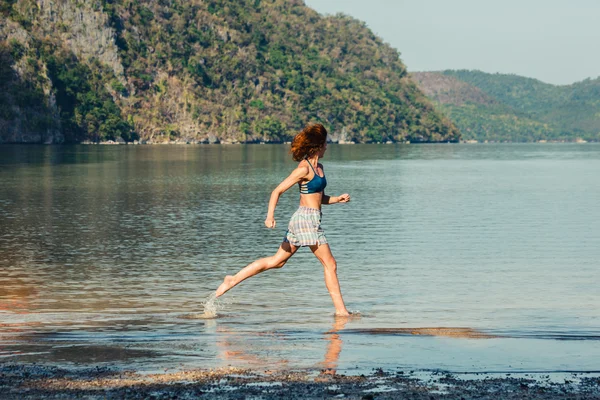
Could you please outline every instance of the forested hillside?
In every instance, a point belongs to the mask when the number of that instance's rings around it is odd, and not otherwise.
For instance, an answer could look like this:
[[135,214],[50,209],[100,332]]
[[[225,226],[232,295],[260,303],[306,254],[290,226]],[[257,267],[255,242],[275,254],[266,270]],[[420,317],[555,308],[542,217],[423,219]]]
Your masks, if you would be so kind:
[[499,74],[490,74],[479,71],[460,70],[456,71],[449,70],[441,72],[422,72],[410,74],[428,97],[434,101],[438,109],[443,112],[455,122],[461,131],[463,139],[468,140],[515,141],[519,142],[545,140],[575,141],[579,140],[600,141],[600,78],[594,80],[589,79],[570,85],[556,86],[536,80],[515,75]]
[[91,0],[0,0],[0,142],[71,142],[114,139],[154,141],[212,141],[242,142],[287,140],[309,120],[325,124],[335,139],[363,142],[398,141],[456,141],[460,137],[457,128],[433,106],[410,79],[397,51],[381,41],[361,22],[343,15],[321,16],[298,0]]

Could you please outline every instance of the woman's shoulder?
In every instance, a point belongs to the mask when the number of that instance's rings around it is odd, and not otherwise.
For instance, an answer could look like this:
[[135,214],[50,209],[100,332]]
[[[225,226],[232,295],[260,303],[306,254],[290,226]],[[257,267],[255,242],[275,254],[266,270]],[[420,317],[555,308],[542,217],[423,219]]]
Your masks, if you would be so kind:
[[297,168],[308,168],[308,161],[306,159],[302,159],[304,160],[301,160],[298,164]]
[[304,160],[303,160],[298,163],[296,170],[297,171],[301,171],[307,174],[309,170],[309,168],[308,161]]

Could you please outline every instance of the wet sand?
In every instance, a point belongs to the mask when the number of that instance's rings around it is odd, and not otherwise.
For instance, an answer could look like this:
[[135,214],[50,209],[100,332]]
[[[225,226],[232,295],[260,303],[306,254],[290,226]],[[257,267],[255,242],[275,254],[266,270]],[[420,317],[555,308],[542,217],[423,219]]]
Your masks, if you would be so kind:
[[77,398],[94,399],[198,398],[217,399],[242,399],[246,398],[265,399],[275,398],[292,399],[314,399],[333,398],[356,399],[394,399],[399,398],[424,399],[600,399],[600,379],[597,375],[581,374],[566,374],[558,380],[541,374],[535,378],[528,374],[482,374],[466,379],[460,376],[442,372],[424,374],[412,371],[387,372],[382,370],[374,370],[371,374],[358,376],[340,375],[328,370],[294,371],[260,371],[234,368],[210,370],[196,370],[147,374],[131,371],[123,371],[101,367],[81,369],[69,369],[29,364],[29,365],[0,365],[0,394],[2,399],[35,399],[42,398],[65,399]]

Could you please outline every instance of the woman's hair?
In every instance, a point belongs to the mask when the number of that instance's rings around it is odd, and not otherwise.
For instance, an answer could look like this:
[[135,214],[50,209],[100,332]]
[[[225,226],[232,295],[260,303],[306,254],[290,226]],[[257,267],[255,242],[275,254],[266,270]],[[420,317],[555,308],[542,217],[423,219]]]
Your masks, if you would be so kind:
[[326,143],[327,135],[327,131],[323,125],[319,124],[309,124],[293,138],[290,151],[295,161],[300,161],[308,157],[314,156],[322,147]]

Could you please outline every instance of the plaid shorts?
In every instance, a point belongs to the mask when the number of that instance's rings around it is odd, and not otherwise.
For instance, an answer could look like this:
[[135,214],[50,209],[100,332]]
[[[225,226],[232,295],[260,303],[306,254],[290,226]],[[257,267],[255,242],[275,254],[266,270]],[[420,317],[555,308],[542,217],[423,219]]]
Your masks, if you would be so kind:
[[317,244],[323,245],[328,243],[321,225],[321,218],[322,214],[320,210],[301,206],[293,215],[289,223],[287,232],[283,240],[295,246],[309,246]]

